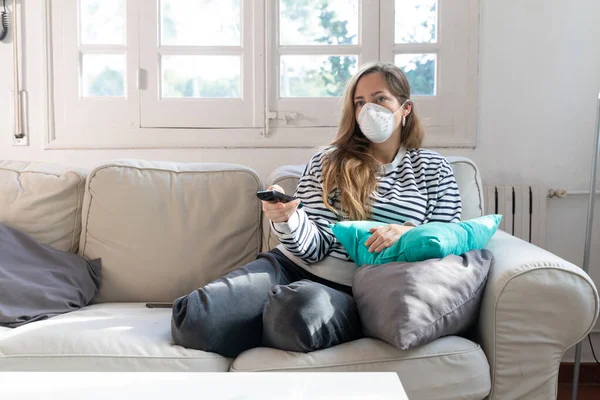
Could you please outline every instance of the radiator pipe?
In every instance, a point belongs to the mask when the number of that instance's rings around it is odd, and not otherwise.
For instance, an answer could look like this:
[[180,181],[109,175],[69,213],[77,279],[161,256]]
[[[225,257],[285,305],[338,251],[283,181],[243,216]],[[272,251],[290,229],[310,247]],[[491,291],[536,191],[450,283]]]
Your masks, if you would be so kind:
[[[588,195],[592,192],[588,191],[567,191],[567,195]],[[600,195],[600,191],[596,191],[595,194],[596,195]]]
[[[592,165],[592,169],[590,187],[586,228],[586,235],[584,251],[583,265],[583,269],[587,274],[589,267],[593,221],[597,174],[598,160],[598,154],[600,151],[600,91],[598,94],[598,108],[596,118],[595,141]],[[573,378],[572,400],[577,400],[580,364],[581,360],[582,344],[582,340],[576,345],[576,349]]]
[[[568,190],[560,188],[558,189],[549,189],[548,194],[548,198],[552,198],[556,197],[559,198],[563,198],[568,196],[583,195],[589,195],[591,192],[588,190]],[[596,190],[595,195],[600,195],[600,191]]]

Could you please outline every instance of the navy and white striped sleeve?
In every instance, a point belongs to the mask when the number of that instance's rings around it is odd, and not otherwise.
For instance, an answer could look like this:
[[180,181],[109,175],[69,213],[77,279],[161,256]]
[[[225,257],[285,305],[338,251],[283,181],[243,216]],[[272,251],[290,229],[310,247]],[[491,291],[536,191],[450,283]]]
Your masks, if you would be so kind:
[[452,167],[446,159],[443,160],[440,166],[439,175],[438,194],[436,204],[432,212],[431,217],[428,222],[460,222],[462,210],[461,200],[457,183],[453,173]]
[[304,207],[296,211],[286,223],[271,223],[271,228],[281,243],[289,252],[310,264],[315,263],[328,256],[336,240],[330,227],[331,223],[337,222],[336,215],[326,207],[323,202],[322,173],[322,160],[324,153],[318,153],[311,159],[298,183],[295,196],[304,203]]

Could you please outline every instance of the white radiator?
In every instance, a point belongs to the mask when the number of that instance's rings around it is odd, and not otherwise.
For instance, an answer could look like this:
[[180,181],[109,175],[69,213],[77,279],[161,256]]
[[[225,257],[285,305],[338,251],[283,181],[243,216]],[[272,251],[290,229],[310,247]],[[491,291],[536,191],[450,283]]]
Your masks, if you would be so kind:
[[504,231],[540,247],[544,248],[546,240],[546,216],[548,189],[536,186],[514,185],[500,185],[494,186],[484,185],[484,205],[486,214],[502,214],[503,218],[499,228]]

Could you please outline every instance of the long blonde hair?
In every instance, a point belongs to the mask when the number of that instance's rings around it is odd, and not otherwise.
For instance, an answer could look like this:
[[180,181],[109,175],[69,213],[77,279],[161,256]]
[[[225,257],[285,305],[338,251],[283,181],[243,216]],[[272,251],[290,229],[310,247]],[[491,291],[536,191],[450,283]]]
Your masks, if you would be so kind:
[[[332,143],[334,149],[326,155],[323,161],[323,200],[326,207],[338,215],[345,214],[352,220],[366,220],[371,219],[371,194],[376,188],[376,176],[382,166],[373,156],[369,140],[365,137],[355,119],[354,97],[358,81],[364,76],[373,73],[382,73],[391,92],[401,104],[410,98],[410,88],[408,80],[404,73],[396,66],[390,63],[374,63],[365,65],[348,81],[343,98],[341,117],[336,138]],[[401,127],[401,146],[410,149],[419,148],[423,140],[423,127],[415,112],[415,107],[411,101],[412,111],[406,118],[406,124]],[[330,202],[330,196],[339,190],[341,210],[337,210]]]

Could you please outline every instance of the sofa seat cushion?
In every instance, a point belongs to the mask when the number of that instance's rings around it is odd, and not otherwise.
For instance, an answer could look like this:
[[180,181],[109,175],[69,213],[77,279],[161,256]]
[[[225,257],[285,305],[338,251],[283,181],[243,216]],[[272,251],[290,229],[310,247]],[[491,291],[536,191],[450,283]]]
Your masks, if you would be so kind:
[[227,372],[232,361],[217,354],[182,348],[173,344],[170,332],[171,309],[147,309],[143,303],[109,303],[89,306],[76,311],[0,333],[0,371],[143,371],[188,371]]
[[236,372],[261,371],[282,371],[369,372],[397,372],[409,398],[422,399],[484,399],[491,389],[490,370],[486,357],[479,345],[466,339],[454,336],[448,336],[411,350],[403,351],[376,339],[366,338],[310,353],[297,353],[267,348],[258,348],[246,351],[236,358],[231,366],[231,371]]

